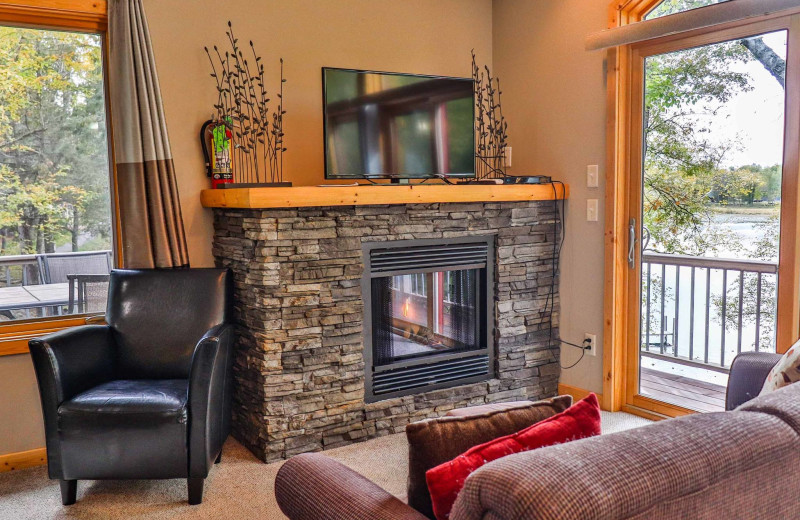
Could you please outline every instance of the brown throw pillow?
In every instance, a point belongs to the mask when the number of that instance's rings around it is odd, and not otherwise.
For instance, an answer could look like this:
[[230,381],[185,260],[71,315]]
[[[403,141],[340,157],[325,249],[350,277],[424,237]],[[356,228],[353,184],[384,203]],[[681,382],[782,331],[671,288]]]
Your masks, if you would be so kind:
[[477,415],[459,415],[427,420],[407,425],[406,432],[409,449],[408,505],[430,518],[434,518],[432,504],[426,481],[426,472],[431,469],[460,455],[473,447],[503,436],[512,434],[559,413],[571,407],[573,397],[566,395],[535,402],[522,402],[511,408],[490,411]]

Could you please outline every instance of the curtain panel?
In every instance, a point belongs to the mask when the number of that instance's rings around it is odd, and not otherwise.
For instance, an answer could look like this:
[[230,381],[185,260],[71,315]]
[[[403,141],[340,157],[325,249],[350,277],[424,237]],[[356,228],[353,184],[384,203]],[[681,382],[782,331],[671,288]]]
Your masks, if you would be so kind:
[[122,266],[129,268],[167,268],[188,266],[189,259],[175,173],[148,26],[141,0],[110,0],[108,33],[110,62],[108,68],[118,207],[120,221]]

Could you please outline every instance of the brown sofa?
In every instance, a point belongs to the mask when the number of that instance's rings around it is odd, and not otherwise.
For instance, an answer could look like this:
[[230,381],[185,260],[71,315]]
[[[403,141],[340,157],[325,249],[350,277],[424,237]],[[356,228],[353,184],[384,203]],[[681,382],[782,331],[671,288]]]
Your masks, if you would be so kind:
[[[582,440],[506,457],[488,464],[469,477],[453,509],[451,520],[604,519],[720,519],[799,518],[798,505],[793,501],[800,489],[800,385],[792,385],[765,396],[748,401],[758,393],[767,372],[778,358],[773,354],[745,354],[736,359],[730,375],[727,412],[699,414],[656,423],[632,430]],[[276,480],[276,495],[282,511],[293,520],[426,520],[424,516],[365,478],[321,454],[307,454],[293,458],[283,466]]]

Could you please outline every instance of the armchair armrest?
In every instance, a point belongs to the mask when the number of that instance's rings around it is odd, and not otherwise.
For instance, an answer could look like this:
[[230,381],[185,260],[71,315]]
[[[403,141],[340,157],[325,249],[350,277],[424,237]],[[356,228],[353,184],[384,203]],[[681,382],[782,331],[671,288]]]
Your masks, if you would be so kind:
[[428,520],[424,516],[363,476],[334,460],[323,455],[310,453],[296,456],[287,461],[281,468],[276,476],[275,491],[277,501],[282,512],[292,520]]
[[103,325],[87,325],[62,331],[29,341],[29,347],[38,383],[45,427],[49,471],[51,478],[60,478],[61,469],[60,452],[58,445],[58,407],[65,401],[86,390],[113,378],[114,363],[113,341],[109,326]]
[[58,405],[79,393],[109,380],[113,377],[114,362],[112,345],[113,341],[109,327],[105,325],[88,325],[73,328],[30,340],[29,346],[40,389],[49,391],[47,397]]
[[727,388],[726,403],[726,410],[731,410],[757,396],[760,392],[766,378],[770,371],[781,358],[780,354],[760,352],[747,352],[737,355],[731,366]]
[[232,359],[233,327],[228,324],[221,324],[209,330],[198,343],[193,355],[189,381],[189,415],[190,419],[189,450],[189,478],[205,478],[230,431],[232,395]]

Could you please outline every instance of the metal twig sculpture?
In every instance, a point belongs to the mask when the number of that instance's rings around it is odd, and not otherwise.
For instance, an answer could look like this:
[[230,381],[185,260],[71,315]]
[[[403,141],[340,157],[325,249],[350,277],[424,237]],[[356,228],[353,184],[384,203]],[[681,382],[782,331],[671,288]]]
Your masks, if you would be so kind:
[[229,20],[226,33],[231,49],[223,54],[215,44],[212,51],[205,47],[212,69],[211,77],[215,79],[218,97],[214,107],[214,119],[228,126],[231,131],[234,172],[238,183],[279,183],[283,181],[283,154],[288,150],[284,145],[283,123],[286,112],[284,105],[284,90],[283,59],[280,59],[280,84],[277,105],[271,112],[265,77],[265,70],[261,57],[256,54],[253,42],[249,41],[252,63],[244,56]]
[[505,176],[505,151],[508,143],[507,124],[502,113],[500,82],[499,78],[491,76],[490,69],[486,65],[482,71],[477,64],[475,53],[473,49],[472,56],[472,72],[474,81],[477,135],[476,152],[476,180],[496,178]]

